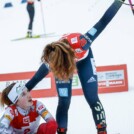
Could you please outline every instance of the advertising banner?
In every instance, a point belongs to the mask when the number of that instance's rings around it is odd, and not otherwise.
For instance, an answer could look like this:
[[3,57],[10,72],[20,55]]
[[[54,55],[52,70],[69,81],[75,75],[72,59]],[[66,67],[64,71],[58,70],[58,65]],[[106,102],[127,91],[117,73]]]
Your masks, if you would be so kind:
[[[98,85],[99,89],[98,90],[99,93],[106,93],[119,92],[128,91],[128,82],[127,69],[127,65],[125,64],[121,65],[118,65],[102,66],[97,67]],[[49,97],[57,96],[55,81],[52,73],[49,73],[46,77],[35,86],[31,93],[34,98]],[[31,72],[24,72],[14,73],[4,74],[0,74],[0,92],[6,87],[10,84],[14,82],[18,82],[24,84],[35,74],[35,71]],[[72,87],[72,91],[73,95],[81,95],[83,94],[81,84],[78,76],[76,72],[73,77]]]

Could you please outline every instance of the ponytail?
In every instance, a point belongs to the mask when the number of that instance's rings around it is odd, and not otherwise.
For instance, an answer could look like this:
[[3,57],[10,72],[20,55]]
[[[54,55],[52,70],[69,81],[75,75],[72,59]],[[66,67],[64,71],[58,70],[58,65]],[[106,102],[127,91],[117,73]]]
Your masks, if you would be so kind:
[[8,97],[8,94],[12,88],[16,83],[13,83],[11,84],[2,91],[0,101],[2,106],[4,107],[4,105],[10,106],[9,105],[13,104]]
[[75,59],[75,54],[74,50],[70,47],[67,41],[65,41],[61,40],[61,41],[54,42],[50,44],[49,44],[44,48],[43,53],[41,59],[43,62],[47,62],[50,66],[51,71],[53,72],[55,77],[61,80],[67,80],[71,78],[72,78],[75,68],[76,70]]

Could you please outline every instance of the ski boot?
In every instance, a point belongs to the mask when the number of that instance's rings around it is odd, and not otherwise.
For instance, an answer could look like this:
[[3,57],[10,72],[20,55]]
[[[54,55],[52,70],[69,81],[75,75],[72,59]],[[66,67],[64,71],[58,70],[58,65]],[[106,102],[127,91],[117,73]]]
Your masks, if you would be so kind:
[[106,128],[106,124],[98,124],[97,127],[98,133],[96,134],[107,134]]
[[66,131],[68,130],[65,128],[58,128],[57,130],[57,134],[67,134]]
[[99,131],[98,134],[107,134],[107,132],[105,131]]
[[30,30],[28,30],[26,38],[27,37],[28,38],[32,38],[32,31]]

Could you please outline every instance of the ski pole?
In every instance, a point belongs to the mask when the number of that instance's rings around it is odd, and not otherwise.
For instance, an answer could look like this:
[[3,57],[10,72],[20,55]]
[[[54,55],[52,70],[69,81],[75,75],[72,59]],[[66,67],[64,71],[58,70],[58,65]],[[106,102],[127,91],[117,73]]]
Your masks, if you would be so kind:
[[46,34],[45,22],[43,9],[43,5],[42,0],[40,0],[40,6],[42,19],[43,26],[44,34]]

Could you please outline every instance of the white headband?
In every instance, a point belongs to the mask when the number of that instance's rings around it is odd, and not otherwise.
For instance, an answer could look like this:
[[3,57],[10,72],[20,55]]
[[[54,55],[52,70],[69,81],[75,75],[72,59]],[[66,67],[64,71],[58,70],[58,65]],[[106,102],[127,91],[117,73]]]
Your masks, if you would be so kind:
[[16,83],[12,88],[9,93],[8,96],[8,97],[11,101],[11,102],[15,104],[17,101],[22,92],[26,89],[25,85],[21,85],[20,83]]

